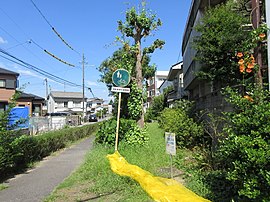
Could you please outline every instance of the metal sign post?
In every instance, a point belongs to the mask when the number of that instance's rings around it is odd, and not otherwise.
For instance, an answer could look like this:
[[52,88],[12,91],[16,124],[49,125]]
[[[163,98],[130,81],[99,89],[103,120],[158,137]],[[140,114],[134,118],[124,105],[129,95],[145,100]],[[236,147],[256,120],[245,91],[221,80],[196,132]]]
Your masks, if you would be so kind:
[[113,73],[112,78],[113,83],[119,87],[112,87],[111,91],[114,92],[118,92],[119,94],[118,106],[117,119],[116,135],[115,140],[115,151],[119,150],[118,149],[119,130],[120,120],[121,102],[121,94],[124,93],[128,93],[130,92],[130,88],[122,88],[128,85],[130,81],[130,76],[128,71],[124,69],[118,69]]
[[173,165],[172,156],[175,155],[176,155],[176,148],[175,133],[173,133],[165,132],[166,149],[166,154],[167,152],[170,156],[171,168],[171,178],[173,178]]

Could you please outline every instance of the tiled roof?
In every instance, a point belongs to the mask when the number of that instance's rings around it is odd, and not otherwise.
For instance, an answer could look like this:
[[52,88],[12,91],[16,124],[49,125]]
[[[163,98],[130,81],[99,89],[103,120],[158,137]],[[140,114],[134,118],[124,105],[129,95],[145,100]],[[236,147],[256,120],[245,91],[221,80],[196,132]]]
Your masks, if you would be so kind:
[[35,100],[45,100],[45,99],[36,95],[31,94],[23,92],[22,91],[19,97],[20,98],[31,98]]
[[0,67],[0,74],[4,74],[11,75],[19,76],[19,73],[14,72]]
[[50,93],[52,97],[57,98],[81,98],[81,99],[83,98],[83,94],[80,92],[69,92],[55,91],[51,91],[51,93]]

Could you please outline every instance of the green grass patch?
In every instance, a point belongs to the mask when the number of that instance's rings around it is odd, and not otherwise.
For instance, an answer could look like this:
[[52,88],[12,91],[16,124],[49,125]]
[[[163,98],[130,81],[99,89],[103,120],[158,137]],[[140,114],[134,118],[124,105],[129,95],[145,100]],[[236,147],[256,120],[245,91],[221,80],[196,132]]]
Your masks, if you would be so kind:
[[0,184],[0,191],[4,189],[8,188],[8,186],[4,184]]
[[[106,147],[102,145],[95,145],[93,149],[87,154],[84,164],[75,172],[56,188],[56,189],[45,201],[99,201],[152,201],[152,200],[136,181],[128,177],[123,177],[116,174],[111,171],[108,159],[105,157],[109,154],[114,153],[114,147]],[[157,176],[169,177],[171,173],[165,173],[161,171],[170,166],[170,158],[165,152],[164,131],[158,127],[158,123],[153,123],[148,125],[147,131],[150,139],[147,145],[141,146],[133,146],[125,145],[120,143],[119,148],[120,153],[129,163],[137,165]]]

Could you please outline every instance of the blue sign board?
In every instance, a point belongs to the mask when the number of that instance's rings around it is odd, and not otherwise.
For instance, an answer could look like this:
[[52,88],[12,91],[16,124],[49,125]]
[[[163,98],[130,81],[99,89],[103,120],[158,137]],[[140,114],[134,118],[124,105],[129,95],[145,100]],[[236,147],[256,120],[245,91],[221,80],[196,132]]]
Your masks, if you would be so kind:
[[119,69],[115,71],[112,76],[112,80],[115,85],[119,87],[124,87],[128,85],[130,81],[130,75],[128,71],[124,69]]

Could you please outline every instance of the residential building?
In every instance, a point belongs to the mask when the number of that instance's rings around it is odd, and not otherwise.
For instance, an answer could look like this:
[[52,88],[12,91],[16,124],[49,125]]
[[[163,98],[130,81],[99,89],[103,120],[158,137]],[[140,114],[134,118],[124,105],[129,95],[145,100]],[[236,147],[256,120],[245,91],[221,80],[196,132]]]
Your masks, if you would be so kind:
[[171,81],[173,85],[173,91],[170,92],[168,96],[168,100],[167,100],[169,104],[171,104],[175,101],[180,99],[184,97],[185,93],[184,94],[183,84],[184,86],[183,79],[183,62],[179,62],[171,66],[167,79],[170,83]]
[[0,68],[0,111],[2,111],[6,110],[11,97],[13,96],[18,86],[18,81],[17,79],[19,75],[18,73],[7,70],[3,68]]
[[73,114],[78,114],[83,113],[83,104],[84,102],[84,109],[86,109],[86,104],[87,98],[85,97],[83,102],[83,95],[81,92],[69,92],[55,91],[51,91],[48,97],[48,113],[63,112],[69,112]]
[[103,106],[104,100],[99,98],[91,98],[87,100],[87,110],[86,110],[88,114],[96,114],[97,112],[98,111],[103,109]]
[[145,103],[145,108],[148,108],[150,106],[153,99],[153,97],[160,95],[160,93],[159,89],[161,85],[167,78],[169,71],[156,71],[154,77],[149,78],[147,81],[147,103]]
[[173,82],[171,81],[166,80],[164,81],[163,82],[160,86],[158,90],[159,90],[160,94],[163,94],[165,90],[166,89],[171,86],[173,87]]
[[203,109],[211,107],[213,108],[220,107],[224,107],[224,102],[219,92],[214,89],[218,86],[213,86],[211,82],[204,81],[198,80],[195,73],[199,70],[201,66],[199,62],[194,59],[196,55],[196,51],[192,48],[193,38],[200,35],[194,28],[204,14],[206,7],[213,6],[226,1],[227,0],[193,0],[191,6],[189,13],[188,19],[186,25],[182,45],[183,67],[183,75],[184,91],[188,92],[188,96],[189,100],[194,100],[196,104],[197,109]]
[[18,99],[17,100],[17,106],[22,107],[28,107],[29,109],[29,116],[39,116],[43,115],[42,110],[43,104],[44,106],[45,99],[41,97],[35,95],[22,92],[21,93]]

